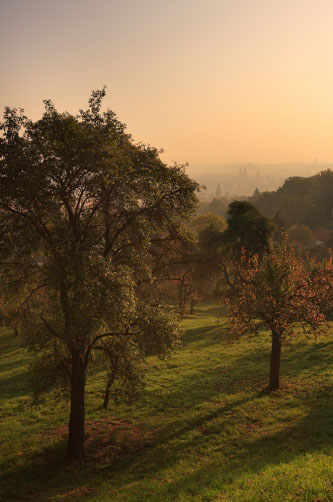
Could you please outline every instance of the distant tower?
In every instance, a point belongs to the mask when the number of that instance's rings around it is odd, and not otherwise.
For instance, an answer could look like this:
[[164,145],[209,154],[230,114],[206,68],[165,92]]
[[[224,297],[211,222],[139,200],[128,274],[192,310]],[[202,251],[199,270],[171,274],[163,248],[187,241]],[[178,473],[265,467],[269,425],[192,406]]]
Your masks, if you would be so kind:
[[220,185],[219,183],[217,186],[216,193],[216,195],[215,193],[217,199],[220,199],[222,196]]

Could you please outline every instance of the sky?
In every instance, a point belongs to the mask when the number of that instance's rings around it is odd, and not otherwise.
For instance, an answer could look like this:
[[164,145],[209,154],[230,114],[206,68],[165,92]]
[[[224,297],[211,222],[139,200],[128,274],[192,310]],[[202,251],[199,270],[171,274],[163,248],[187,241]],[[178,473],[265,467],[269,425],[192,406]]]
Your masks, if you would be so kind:
[[7,106],[23,107],[30,118],[38,119],[43,111],[43,99],[51,99],[59,110],[74,113],[86,106],[91,91],[107,85],[106,108],[111,108],[127,126],[135,141],[147,143],[164,150],[162,157],[165,162],[190,163],[190,169],[203,164],[309,162],[315,158],[320,162],[333,162],[333,0],[52,0],[0,0],[0,108]]

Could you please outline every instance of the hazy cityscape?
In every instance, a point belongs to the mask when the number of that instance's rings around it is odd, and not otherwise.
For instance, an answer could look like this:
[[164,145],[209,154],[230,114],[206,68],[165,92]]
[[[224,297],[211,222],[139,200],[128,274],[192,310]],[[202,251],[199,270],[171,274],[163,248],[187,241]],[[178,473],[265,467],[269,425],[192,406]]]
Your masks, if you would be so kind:
[[333,163],[318,163],[314,161],[310,163],[258,164],[253,163],[241,164],[201,165],[190,166],[188,169],[189,174],[199,183],[204,187],[201,191],[199,195],[200,200],[207,201],[217,198],[224,197],[231,199],[244,196],[247,197],[252,195],[256,189],[260,192],[277,190],[289,177],[309,177],[314,175],[321,171],[332,169]]

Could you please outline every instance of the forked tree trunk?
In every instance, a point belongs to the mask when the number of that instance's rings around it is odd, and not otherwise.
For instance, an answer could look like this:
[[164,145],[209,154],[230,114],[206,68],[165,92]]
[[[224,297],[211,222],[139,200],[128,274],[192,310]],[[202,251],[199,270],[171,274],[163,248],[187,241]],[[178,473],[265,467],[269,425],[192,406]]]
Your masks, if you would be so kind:
[[67,456],[69,461],[72,463],[79,463],[83,460],[85,453],[84,443],[85,427],[85,384],[86,378],[84,364],[80,353],[74,353],[72,357],[71,394],[71,405],[69,425],[68,450]]
[[272,331],[272,343],[271,352],[270,367],[270,371],[269,390],[275,390],[279,388],[280,384],[280,367],[281,345],[281,337],[279,334]]

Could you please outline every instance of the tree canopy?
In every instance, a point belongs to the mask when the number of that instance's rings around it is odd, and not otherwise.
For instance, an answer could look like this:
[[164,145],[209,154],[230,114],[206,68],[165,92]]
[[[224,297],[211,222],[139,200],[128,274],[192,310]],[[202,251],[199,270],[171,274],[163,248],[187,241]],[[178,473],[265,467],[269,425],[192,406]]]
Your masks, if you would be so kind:
[[239,259],[241,255],[242,248],[245,248],[249,255],[257,254],[261,255],[269,251],[270,245],[270,240],[273,230],[273,226],[270,221],[259,212],[250,202],[244,201],[233,201],[229,206],[227,214],[227,222],[228,226],[222,235],[222,239],[224,243],[230,250],[234,258]]

